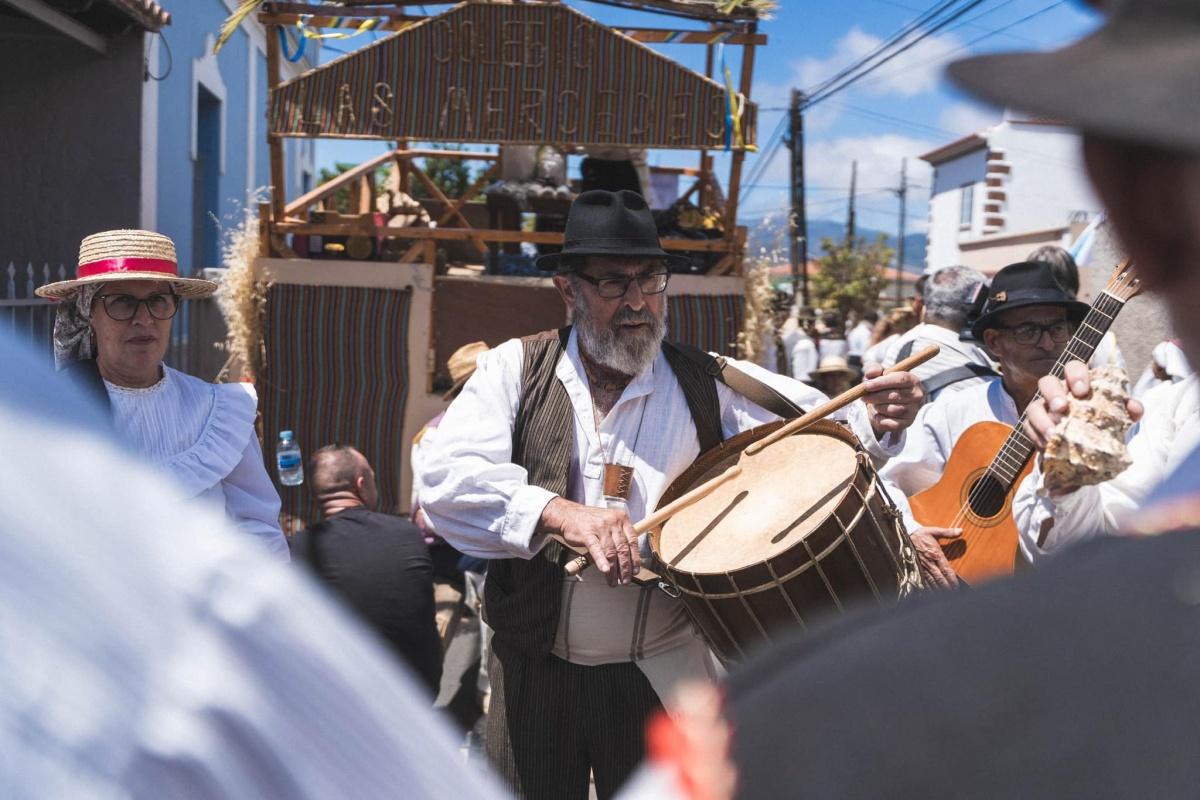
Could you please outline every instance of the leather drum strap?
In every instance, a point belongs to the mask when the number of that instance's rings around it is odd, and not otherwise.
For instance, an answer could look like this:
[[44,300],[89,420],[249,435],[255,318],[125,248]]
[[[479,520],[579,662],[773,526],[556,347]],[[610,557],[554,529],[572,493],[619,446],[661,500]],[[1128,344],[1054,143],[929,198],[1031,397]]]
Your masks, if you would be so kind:
[[695,347],[679,343],[670,343],[676,350],[699,365],[712,377],[758,405],[784,419],[792,419],[802,415],[804,410],[774,388],[729,363],[725,357],[715,357]]

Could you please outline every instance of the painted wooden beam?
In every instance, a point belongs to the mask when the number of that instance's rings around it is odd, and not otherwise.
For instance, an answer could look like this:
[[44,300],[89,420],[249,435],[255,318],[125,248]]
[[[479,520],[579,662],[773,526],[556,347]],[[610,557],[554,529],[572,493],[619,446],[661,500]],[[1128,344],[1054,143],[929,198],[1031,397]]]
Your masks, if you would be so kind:
[[52,7],[42,0],[0,0],[10,6],[85,46],[101,55],[107,55],[108,43],[105,37],[71,17]]

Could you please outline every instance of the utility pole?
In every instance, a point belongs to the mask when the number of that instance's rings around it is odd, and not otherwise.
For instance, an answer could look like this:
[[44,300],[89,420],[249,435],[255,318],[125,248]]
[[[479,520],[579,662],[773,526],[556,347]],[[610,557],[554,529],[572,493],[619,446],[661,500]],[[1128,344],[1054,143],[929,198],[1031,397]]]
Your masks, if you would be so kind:
[[855,209],[856,197],[856,184],[857,162],[855,159],[852,163],[848,212],[846,241],[849,246],[853,247],[855,236],[855,229],[856,213]]
[[906,221],[906,204],[907,188],[906,172],[907,158],[902,158],[902,164],[900,185],[897,193],[899,200],[899,229],[897,253],[896,298],[897,306],[902,305],[902,273],[904,265],[905,251]]
[[[808,252],[804,178],[804,137],[802,108],[804,96],[800,90],[792,89],[789,115],[789,140],[791,163],[791,210],[789,221],[790,254],[792,273],[793,298],[800,298],[804,307],[809,307],[809,293],[807,269]],[[796,291],[799,285],[800,293]]]

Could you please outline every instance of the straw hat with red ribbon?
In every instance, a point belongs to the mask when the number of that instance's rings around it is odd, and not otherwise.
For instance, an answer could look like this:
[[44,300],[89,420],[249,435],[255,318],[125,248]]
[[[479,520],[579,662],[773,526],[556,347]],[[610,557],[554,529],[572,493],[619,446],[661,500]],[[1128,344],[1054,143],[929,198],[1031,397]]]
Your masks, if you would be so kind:
[[217,290],[217,284],[208,280],[179,276],[175,246],[170,238],[155,232],[140,230],[113,230],[93,234],[84,238],[81,244],[76,278],[46,285],[36,289],[36,295],[57,300],[68,297],[83,285],[137,280],[166,281],[171,284],[175,293],[183,298],[196,298],[209,296]]

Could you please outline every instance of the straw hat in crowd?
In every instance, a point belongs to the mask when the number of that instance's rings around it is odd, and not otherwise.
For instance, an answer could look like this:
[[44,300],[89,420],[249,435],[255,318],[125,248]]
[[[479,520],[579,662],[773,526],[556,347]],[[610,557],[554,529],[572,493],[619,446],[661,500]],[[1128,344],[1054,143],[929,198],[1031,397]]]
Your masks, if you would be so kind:
[[456,397],[475,370],[477,358],[489,349],[488,345],[482,341],[470,343],[459,348],[451,355],[448,361],[448,369],[453,386],[443,395],[443,399],[448,401]]
[[845,358],[838,356],[825,356],[820,361],[819,367],[810,371],[808,376],[830,375],[841,373],[853,380],[857,375],[856,371],[850,367]]
[[159,233],[141,230],[112,230],[88,235],[81,243],[76,278],[49,284],[36,289],[36,294],[44,298],[58,299],[67,298],[83,285],[124,281],[148,280],[169,282],[177,295],[182,298],[197,298],[209,296],[217,290],[217,283],[203,279],[180,277],[175,247],[171,239]]

